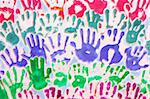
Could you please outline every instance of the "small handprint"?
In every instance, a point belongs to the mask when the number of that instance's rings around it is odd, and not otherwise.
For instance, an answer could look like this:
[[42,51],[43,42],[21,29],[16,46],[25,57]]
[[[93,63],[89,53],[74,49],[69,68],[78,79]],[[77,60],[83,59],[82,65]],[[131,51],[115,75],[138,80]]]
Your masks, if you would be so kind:
[[[65,40],[64,43],[63,47],[62,45],[63,41],[62,43],[62,37],[60,33],[58,33],[57,38],[57,46],[54,45],[54,38],[53,40],[51,36],[50,35],[49,40],[50,44],[53,50],[54,50],[50,56],[51,56],[53,62],[56,62],[57,59],[56,58],[58,55],[64,58],[62,60],[67,62],[70,61],[70,58],[65,58],[67,57],[63,56],[66,52],[66,48],[69,38],[69,36],[66,36],[64,40]],[[58,46],[58,50],[57,48]],[[61,46],[62,46],[62,47],[61,48]]]
[[74,64],[72,65],[74,66],[70,67],[69,72],[69,80],[73,79],[72,86],[75,88],[79,87],[80,88],[84,88],[86,86],[86,82],[89,80],[87,79],[89,75],[89,72],[88,67],[84,66],[80,66],[82,65],[78,63],[79,64]]
[[36,57],[32,60],[31,58],[30,62],[30,66],[26,66],[28,67],[26,68],[29,74],[30,79],[31,81],[29,87],[33,84],[33,87],[38,90],[42,89],[46,87],[48,83],[47,80],[49,77],[51,73],[51,68],[49,68],[47,69],[47,73],[45,77],[44,69],[45,71],[44,66],[44,58],[40,58],[40,66],[38,65],[39,59],[38,61],[38,57]]
[[[109,61],[108,57],[109,53],[109,50],[113,49],[115,51],[113,56],[109,64],[117,63],[121,61],[122,57],[123,57],[119,50],[120,45],[119,47],[119,45],[121,42],[122,37],[124,36],[124,32],[122,32],[120,33],[120,37],[117,43],[115,43],[117,34],[118,34],[118,29],[114,29],[113,34],[114,38],[113,36],[113,40],[114,44],[109,44],[103,47],[100,52],[100,61],[102,62],[104,60]],[[108,30],[107,33],[110,38],[112,35],[112,30]],[[104,35],[103,38],[101,39],[104,39]]]
[[107,78],[108,76],[109,81],[111,82],[112,86],[118,85],[119,86],[119,90],[123,88],[123,85],[122,87],[120,83],[124,81],[129,75],[131,73],[124,67],[126,66],[118,66],[114,68],[110,66],[107,66],[106,71],[104,74]]
[[41,0],[20,0],[22,5],[24,8],[24,10],[32,10],[41,9],[42,7],[42,5]]
[[1,7],[0,5],[0,23],[4,22],[5,21],[10,21],[14,22],[14,18],[15,14],[14,16],[15,9],[14,11],[15,8],[14,7],[16,4],[16,0],[1,0],[0,3]]
[[[131,24],[130,19],[128,23],[128,31],[126,36],[126,40],[128,43],[135,43],[138,40],[138,37],[140,33],[144,29],[144,25],[142,24],[142,21],[138,19],[137,19],[133,22],[133,24]],[[132,26],[131,26],[132,25]]]
[[[89,11],[88,11],[84,14],[86,14],[87,20],[89,27],[93,28],[97,30],[99,27],[100,21],[103,21],[103,19],[101,19],[101,16],[93,11],[92,12],[92,16]],[[92,17],[89,16],[91,15]]]
[[45,15],[40,17],[39,20],[39,24],[36,24],[36,29],[38,29],[37,32],[38,30],[38,34],[40,34],[45,37],[47,37],[47,35],[49,35],[51,33],[55,33],[59,31],[59,28],[62,24],[62,18],[56,14],[52,14],[48,13]]
[[2,27],[1,25],[2,31],[0,31],[2,37],[3,37],[7,40],[5,41],[12,45],[15,45],[19,43],[19,37],[16,30],[15,29],[15,25],[11,22],[3,22]]
[[64,99],[64,98],[63,94],[65,93],[61,92],[63,91],[54,87],[50,87],[50,88],[44,90],[44,91],[46,98],[47,99]]
[[134,71],[139,70],[142,68],[145,68],[149,66],[150,65],[146,64],[143,66],[140,65],[140,62],[146,54],[148,52],[144,51],[141,55],[140,57],[140,53],[142,52],[143,48],[142,46],[138,47],[137,45],[134,49],[133,55],[131,52],[133,49],[132,47],[126,48],[125,52],[127,56],[126,60],[126,64],[127,68]]
[[76,54],[78,58],[85,62],[91,62],[95,60],[98,56],[98,53],[97,55],[96,51],[99,47],[100,45],[100,39],[98,40],[96,45],[94,48],[95,38],[95,32],[93,32],[92,36],[92,40],[90,44],[90,29],[87,30],[88,35],[87,39],[87,43],[84,42],[83,31],[83,29],[80,29],[80,31],[82,42],[82,47],[79,49],[76,48],[76,46],[75,42],[71,42],[71,44],[75,49]]
[[[108,82],[106,87],[105,87],[105,90],[104,90],[104,86],[106,85],[104,82],[102,82],[100,83],[100,90],[99,93],[101,98],[100,99],[107,99],[107,98],[110,98],[111,99],[111,98],[115,98],[116,97],[116,93],[118,89],[117,86],[111,87],[111,82]],[[113,89],[112,91],[111,89]],[[111,91],[110,90],[111,90]]]
[[16,22],[18,28],[21,33],[21,34],[24,41],[28,33],[35,33],[35,28],[37,15],[36,12],[30,13],[32,12],[26,11],[26,13],[21,15],[21,19],[20,16]]
[[40,42],[39,36],[37,35],[34,37],[32,33],[29,38],[28,36],[26,40],[27,43],[30,48],[30,56],[28,56],[24,54],[22,55],[25,57],[28,59],[29,59],[36,56],[40,57],[44,57],[46,60],[46,53],[45,49],[47,49],[48,50],[46,45],[44,44],[45,40],[43,38]]
[[[1,57],[5,61],[6,64],[11,67],[11,66],[18,66],[18,67],[23,67],[26,66],[27,62],[21,55],[21,60],[19,54],[20,53],[17,46],[13,49],[13,51],[16,58],[16,60],[13,60],[14,57],[12,57],[12,55],[10,52],[7,48],[5,49],[5,54],[1,54]],[[7,54],[5,55],[5,54]],[[8,58],[7,57],[8,57]]]
[[144,97],[144,94],[140,93],[140,87],[138,87],[136,83],[133,83],[133,84],[129,82],[126,84],[126,91],[127,92],[123,93],[118,92],[118,97],[121,97],[118,99],[147,99],[145,95]]
[[[84,26],[84,22],[80,19],[75,16],[68,16],[67,19],[66,19],[68,24],[71,24],[67,26],[69,27],[66,27],[64,31],[67,33],[76,33],[79,28],[79,27]],[[73,22],[70,22],[71,21]]]

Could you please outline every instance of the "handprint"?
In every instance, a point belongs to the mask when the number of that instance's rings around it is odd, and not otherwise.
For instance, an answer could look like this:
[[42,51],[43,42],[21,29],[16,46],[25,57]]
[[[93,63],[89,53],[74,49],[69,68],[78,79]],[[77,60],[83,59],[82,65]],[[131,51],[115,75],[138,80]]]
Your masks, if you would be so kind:
[[133,54],[130,52],[134,49],[132,47],[126,48],[125,52],[127,56],[126,60],[126,64],[127,68],[134,71],[139,70],[142,68],[145,68],[149,66],[148,64],[147,64],[143,66],[140,65],[140,62],[146,54],[148,52],[144,51],[140,57],[140,54],[143,49],[143,48],[141,45],[140,47],[136,46],[134,50],[134,52]]
[[18,20],[16,22],[18,28],[21,33],[23,40],[25,40],[25,36],[26,37],[28,33],[35,33],[35,28],[37,15],[36,12],[31,13],[28,11],[26,11],[26,13],[21,15],[21,18],[18,18]]
[[46,73],[47,73],[45,77],[44,69],[45,71],[44,66],[44,58],[40,58],[40,67],[38,63],[39,63],[38,57],[36,57],[32,60],[31,58],[30,62],[30,66],[27,66],[27,71],[28,71],[31,82],[30,82],[29,86],[30,88],[33,83],[33,87],[37,90],[38,90],[42,89],[46,87],[48,83],[47,84],[47,80],[49,77],[51,72],[51,68],[48,68]]
[[90,29],[87,30],[88,34],[87,41],[87,43],[84,42],[83,33],[83,29],[80,29],[80,32],[82,41],[82,45],[81,49],[77,49],[76,46],[75,42],[71,42],[71,44],[75,49],[76,54],[78,58],[85,62],[91,62],[95,60],[98,56],[98,53],[97,55],[96,51],[99,47],[100,45],[100,39],[98,40],[96,46],[95,47],[93,46],[95,41],[95,32],[93,32],[92,37],[92,41],[90,44]]
[[17,33],[17,30],[16,32],[14,27],[15,27],[14,23],[13,25],[12,22],[3,22],[1,29],[2,27],[2,31],[0,31],[0,32],[2,36],[3,37],[7,40],[6,41],[12,45],[15,45],[19,43],[19,37]]
[[[68,24],[71,24],[67,27],[66,27],[64,31],[67,33],[76,33],[79,28],[79,27],[84,26],[84,24],[82,20],[78,18],[75,17],[77,16],[71,16],[73,17],[69,16],[68,15],[67,20]],[[71,19],[71,20],[70,21],[70,19]],[[70,22],[71,21],[73,22]]]
[[138,87],[136,83],[133,83],[133,84],[129,82],[126,84],[126,91],[127,92],[123,93],[118,92],[118,96],[121,97],[118,99],[147,99],[145,95],[144,97],[144,94],[140,93],[140,87]]
[[[113,57],[110,62],[109,64],[117,63],[120,62],[123,56],[121,54],[119,50],[119,45],[123,36],[124,36],[124,32],[121,32],[120,35],[120,37],[117,43],[113,44],[109,44],[103,47],[100,52],[100,59],[101,63],[103,59],[104,60],[109,61],[108,57],[109,53],[109,50],[112,49],[115,51]],[[116,40],[116,38],[118,31],[117,29],[114,29],[113,34],[114,38],[113,36],[113,42],[117,41]],[[112,30],[108,30],[107,35],[108,33],[109,38],[112,34]]]
[[68,0],[44,0],[46,4],[50,9],[51,10],[55,10],[59,11],[58,15],[62,17],[63,20],[64,18],[64,6],[67,1],[68,3]]
[[18,94],[18,95],[17,99],[40,99],[39,95],[36,95],[30,90],[31,91],[23,90],[22,94],[20,91]]
[[16,3],[16,0],[0,0],[0,6],[1,4],[0,9],[0,23],[4,22],[5,21],[10,21],[14,22],[14,14],[15,10],[14,12],[14,7]]
[[[65,39],[63,47],[62,44],[63,43],[62,40],[63,40],[61,35],[60,32],[57,36],[57,46],[54,45],[54,39],[52,39],[51,35],[49,38],[50,44],[53,50],[54,50],[50,56],[51,56],[53,62],[56,62],[56,58],[58,55],[63,57],[63,61],[67,61],[65,62],[70,61],[70,58],[65,58],[67,57],[63,56],[66,52],[66,48],[69,38],[69,36],[66,36]],[[56,48],[58,45],[58,49]],[[62,45],[62,49],[61,47]]]
[[117,8],[120,12],[123,11],[127,13],[127,17],[129,17],[132,21],[138,18],[139,19],[143,21],[145,20],[147,16],[146,13],[149,7],[150,3],[150,1],[148,0],[149,1],[145,0],[117,0],[116,5]]
[[[99,99],[104,99],[111,98],[109,99],[114,98],[115,98],[117,91],[118,87],[117,89],[117,86],[111,87],[111,82],[108,82],[107,85],[107,87],[106,84],[103,82],[100,83],[100,88],[99,93],[101,98]],[[109,91],[112,89],[113,89],[113,91]],[[105,85],[106,87],[104,88]],[[104,91],[104,89],[105,89],[105,90]]]
[[27,37],[27,40],[26,40],[28,44],[28,45],[30,48],[30,56],[24,55],[23,56],[29,59],[36,56],[40,57],[44,57],[46,60],[46,54],[45,47],[47,50],[47,46],[44,44],[45,40],[43,38],[41,41],[41,46],[40,43],[39,37],[37,34],[34,38],[33,34],[31,34],[29,39],[29,37]]
[[[106,9],[105,12],[105,19],[104,19],[106,22],[106,28],[109,29],[114,27],[118,27],[117,28],[122,30],[126,28],[127,24],[126,20],[125,15],[124,13],[118,13],[116,9],[113,9],[113,12],[112,9]],[[104,25],[105,27],[105,24]]]
[[[13,49],[14,55],[15,53],[16,60],[13,60],[13,59],[12,55],[8,49],[5,49],[6,56],[5,54],[1,54],[1,58],[4,60],[7,65],[11,67],[11,66],[15,66],[22,67],[26,66],[27,62],[24,58],[21,57],[21,61],[20,59],[18,47],[17,46]],[[7,59],[7,57],[8,57],[8,58]]]
[[[71,15],[75,14],[77,17],[78,18],[83,16],[85,11],[86,11],[86,7],[81,1],[75,0],[73,1],[73,5],[71,5],[68,9],[68,13]],[[80,11],[76,11],[76,7],[79,6],[81,7],[81,10]]]
[[[129,16],[131,20],[133,20],[137,18],[143,21],[146,19],[147,16],[146,13],[147,15],[146,10],[149,10],[148,7],[150,5],[150,1],[148,0],[148,2],[145,1],[147,0],[134,0],[136,1],[137,1],[137,5],[135,9],[134,7],[134,11],[133,9],[129,10]],[[142,5],[141,7],[141,3],[142,1]],[[131,2],[133,3],[135,2]],[[132,5],[133,5],[134,4],[132,4]],[[131,7],[132,7],[132,6],[131,5]],[[140,16],[140,14],[141,14],[141,15]],[[133,1],[133,0],[132,0],[132,1]]]
[[73,72],[71,67],[69,70],[69,78],[71,81],[73,75],[73,79],[72,86],[75,88],[79,87],[80,88],[84,88],[85,85],[87,80],[86,78],[88,75],[88,67],[82,67],[82,69],[81,71],[80,64],[73,64],[72,68],[73,66]]
[[54,87],[50,87],[50,88],[44,90],[45,95],[47,99],[52,99],[50,98],[55,99],[64,99],[63,93],[62,90],[58,89]]
[[[41,1],[39,0],[21,0],[21,3],[24,8],[24,10],[36,10],[36,8],[39,9],[43,8],[42,7]],[[26,2],[27,2],[27,3],[26,4]]]
[[99,27],[100,21],[103,21],[103,19],[101,19],[101,16],[93,11],[92,10],[92,15],[91,16],[93,17],[90,17],[90,12],[88,11],[84,14],[86,14],[87,20],[89,27],[93,28],[97,30]]
[[130,72],[127,70],[126,70],[125,66],[118,66],[115,68],[114,68],[110,66],[109,65],[106,69],[106,72],[103,74],[107,76],[105,77],[108,77],[109,80],[112,84],[112,86],[118,85],[120,87],[118,88],[119,90],[123,88],[122,87],[120,84],[122,82],[129,76]]
[[49,35],[51,33],[55,33],[59,31],[59,27],[61,27],[62,23],[62,18],[56,14],[52,14],[48,13],[47,14],[41,17],[40,17],[39,21],[40,25],[38,24],[36,24],[36,29],[38,29],[37,32],[38,30],[38,34],[40,34],[45,37],[47,37],[47,35]]
[[[25,71],[23,68],[21,75],[20,81],[16,81],[18,80],[17,76],[17,72],[15,67],[13,67],[14,78],[15,82],[12,81],[10,72],[8,71],[7,70],[6,75],[8,80],[5,79],[7,78],[3,78],[3,81],[5,85],[9,88],[11,93],[12,99],[16,99],[17,91],[19,88],[21,92],[23,88],[23,80],[25,72]],[[10,83],[11,84],[8,83],[9,81]]]
[[[132,24],[133,26],[131,26],[131,22],[130,22],[130,19],[128,23],[128,32],[127,31],[126,40],[128,43],[135,43],[136,42],[141,31],[144,29],[144,25],[142,24],[142,21],[138,19],[136,19],[133,23],[133,24]],[[142,24],[142,25],[141,24]],[[132,27],[132,28],[131,27]]]

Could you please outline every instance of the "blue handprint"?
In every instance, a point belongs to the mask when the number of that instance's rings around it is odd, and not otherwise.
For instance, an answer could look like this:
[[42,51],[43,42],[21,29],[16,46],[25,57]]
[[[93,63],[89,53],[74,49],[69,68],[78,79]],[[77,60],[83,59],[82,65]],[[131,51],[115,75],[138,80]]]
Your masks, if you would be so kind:
[[27,37],[27,40],[26,40],[29,46],[31,51],[30,52],[30,56],[24,55],[23,56],[29,59],[36,56],[40,57],[41,56],[45,58],[46,60],[46,53],[45,48],[48,50],[47,46],[43,43],[45,42],[43,38],[41,41],[41,45],[42,45],[40,48],[40,43],[39,36],[38,35],[34,36],[37,38],[34,38],[33,34],[31,34],[29,39],[29,37]]
[[[119,45],[123,36],[124,36],[124,32],[121,32],[120,37],[118,41],[118,43],[114,44],[109,44],[103,47],[100,52],[100,61],[104,60],[103,59],[107,61],[110,60],[108,58],[109,50],[112,49],[115,51],[115,52],[112,59],[111,60],[109,64],[117,63],[120,62],[123,56],[121,54],[119,50]],[[117,41],[116,40],[116,36],[118,32],[118,30],[116,29],[114,29],[113,33],[114,39],[113,37],[113,42]],[[108,33],[107,31],[109,38],[111,36],[112,32],[112,30],[108,30]],[[104,40],[104,35],[103,38]]]
[[143,58],[146,54],[148,52],[144,51],[143,53],[140,58],[140,54],[143,49],[143,48],[141,45],[140,47],[136,46],[134,50],[133,55],[131,55],[132,47],[126,48],[125,52],[127,56],[126,63],[127,68],[131,70],[135,70],[133,71],[138,70],[142,69],[140,68],[145,68],[149,66],[148,64],[147,64],[143,66],[142,67],[139,63]]
[[[5,49],[5,53],[6,53],[6,55],[3,54],[1,54],[1,58],[6,62],[6,64],[11,67],[11,66],[15,66],[15,65],[20,67],[26,66],[27,62],[23,57],[21,60],[19,60],[19,51],[18,51],[18,47],[15,47],[13,50],[16,57],[16,60],[14,62],[13,57],[11,56],[10,51],[8,49]],[[7,55],[8,59],[6,58],[6,55]],[[8,59],[10,59],[8,60]],[[10,60],[10,62],[9,61]]]
[[87,43],[84,42],[83,33],[83,29],[80,29],[80,32],[82,41],[82,45],[81,49],[76,49],[76,45],[75,42],[71,42],[71,45],[75,48],[76,54],[78,58],[85,62],[91,62],[95,60],[98,56],[98,53],[97,55],[96,51],[99,47],[100,45],[100,39],[98,40],[96,46],[95,47],[93,46],[95,41],[95,32],[93,32],[92,37],[92,41],[90,44],[90,29],[87,30],[88,35],[87,39]]
[[[61,34],[59,33],[57,37],[57,42],[58,46],[60,49],[57,50],[52,53],[51,56],[53,62],[56,62],[56,56],[58,55],[62,55],[66,53],[66,48],[69,38],[69,36],[66,36],[65,41],[65,43],[62,49],[60,47],[61,45]],[[54,39],[53,41],[52,37],[49,37],[50,44],[52,47],[54,51],[56,46],[55,47],[53,43]],[[64,57],[63,61],[69,62],[70,60],[70,58],[68,58]]]

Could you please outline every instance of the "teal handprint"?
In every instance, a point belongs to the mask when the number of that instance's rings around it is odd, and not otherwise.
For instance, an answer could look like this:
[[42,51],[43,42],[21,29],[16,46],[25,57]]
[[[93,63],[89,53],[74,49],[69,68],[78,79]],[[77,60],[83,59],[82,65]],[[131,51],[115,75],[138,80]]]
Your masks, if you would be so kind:
[[[7,79],[6,81],[6,78],[3,78],[4,85],[5,83],[6,85],[9,89],[11,93],[12,99],[16,99],[17,90],[20,89],[22,92],[23,86],[23,80],[25,72],[25,71],[23,68],[21,76],[20,81],[18,81],[16,68],[14,66],[13,68],[14,78],[15,82],[12,82],[14,81],[10,78],[12,78],[10,73],[8,70],[6,73]],[[4,89],[3,92],[5,92]],[[3,94],[6,95],[6,94],[7,93]],[[11,83],[8,83],[9,82]]]
[[33,87],[38,90],[42,89],[46,87],[48,83],[47,80],[47,78],[49,78],[51,72],[51,68],[48,68],[47,70],[47,74],[45,77],[44,68],[44,58],[40,58],[40,68],[38,62],[39,62],[38,59],[38,57],[36,57],[32,60],[31,58],[30,62],[30,66],[27,66],[27,71],[28,71],[31,82],[30,82],[29,86],[30,88],[33,83]]

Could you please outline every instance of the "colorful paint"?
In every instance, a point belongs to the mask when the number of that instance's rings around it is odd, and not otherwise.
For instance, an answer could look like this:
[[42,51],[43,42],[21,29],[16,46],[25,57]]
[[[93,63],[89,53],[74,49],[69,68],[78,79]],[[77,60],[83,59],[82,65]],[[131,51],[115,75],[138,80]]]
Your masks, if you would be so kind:
[[0,99],[150,99],[150,20],[150,0],[0,0]]

